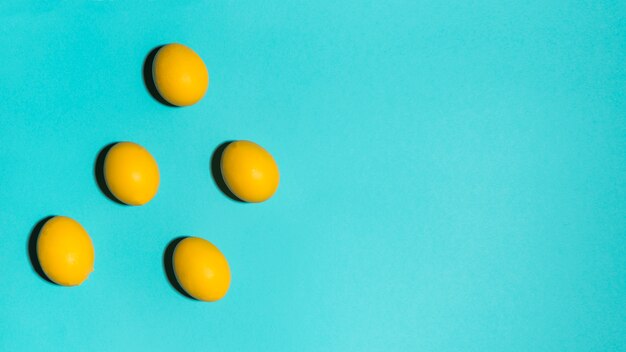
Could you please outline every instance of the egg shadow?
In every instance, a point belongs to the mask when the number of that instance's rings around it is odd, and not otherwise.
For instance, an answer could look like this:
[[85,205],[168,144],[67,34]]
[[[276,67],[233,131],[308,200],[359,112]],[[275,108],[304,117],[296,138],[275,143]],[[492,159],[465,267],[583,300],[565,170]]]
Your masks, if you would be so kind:
[[221,169],[221,159],[225,149],[235,141],[226,141],[218,146],[214,152],[211,159],[211,171],[213,179],[216,185],[220,190],[223,193],[229,198],[234,201],[242,203],[246,203],[236,196],[228,187],[224,179]]
[[41,230],[47,221],[48,221],[55,216],[46,216],[38,222],[32,229],[28,239],[27,246],[27,250],[31,265],[33,269],[41,278],[49,283],[55,285],[59,286],[48,278],[44,272],[38,257],[37,252],[37,241],[39,237]]
[[173,107],[179,107],[166,101],[160,94],[157,89],[154,81],[153,72],[153,64],[155,56],[158,52],[164,45],[159,45],[151,50],[147,56],[144,62],[142,70],[143,74],[143,78],[144,84],[150,95],[156,100],[162,104],[166,106]]
[[115,142],[109,144],[102,149],[98,154],[95,164],[94,169],[94,175],[98,186],[102,193],[108,198],[112,201],[120,205],[129,206],[122,202],[115,197],[109,189],[106,183],[104,172],[104,164],[106,156],[112,147],[120,142]]
[[182,295],[192,300],[197,301],[194,297],[190,296],[182,287],[176,278],[173,265],[173,257],[174,251],[177,245],[188,236],[182,236],[176,238],[169,242],[164,252],[163,257],[163,265],[164,271],[169,282],[172,287]]

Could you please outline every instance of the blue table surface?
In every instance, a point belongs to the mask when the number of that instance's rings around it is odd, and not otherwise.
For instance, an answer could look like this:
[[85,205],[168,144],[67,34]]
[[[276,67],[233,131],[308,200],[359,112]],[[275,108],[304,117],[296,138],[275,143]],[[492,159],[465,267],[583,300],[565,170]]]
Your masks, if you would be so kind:
[[[360,1],[338,0],[302,1],[26,1],[0,3],[0,202],[0,278],[0,351],[625,351],[626,347],[626,5],[625,1]],[[48,215],[66,215],[79,220],[91,235],[96,251],[95,271],[81,287],[69,288],[52,285],[33,272],[27,251],[28,236],[37,222]],[[237,139],[249,139],[266,147],[276,158],[283,176],[276,196],[263,204],[241,204],[224,196],[211,178],[211,155],[222,142]],[[167,282],[162,259],[167,244],[178,236],[200,236],[215,243],[229,260],[234,280],[224,300],[206,304],[183,297]],[[100,149],[114,141],[133,141],[153,152],[161,171],[161,188],[153,201],[144,207],[124,207],[109,200],[98,190],[93,165]],[[171,42],[182,42],[197,51],[206,63],[212,80],[206,97],[194,107],[174,108],[160,104],[148,93],[141,73],[145,58],[154,47]]]

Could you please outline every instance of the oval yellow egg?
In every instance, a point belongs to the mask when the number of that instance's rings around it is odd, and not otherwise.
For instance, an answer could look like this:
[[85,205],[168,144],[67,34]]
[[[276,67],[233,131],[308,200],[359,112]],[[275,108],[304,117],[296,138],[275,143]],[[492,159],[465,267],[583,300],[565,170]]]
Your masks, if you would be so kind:
[[227,186],[233,194],[243,201],[250,202],[262,202],[272,197],[278,188],[280,177],[278,167],[272,155],[263,148],[257,144],[249,141],[236,141],[231,143],[224,149],[220,163],[222,176]]
[[208,241],[197,237],[187,237],[179,242],[176,246],[173,253],[172,263],[176,279],[185,292],[194,298],[203,301],[216,301],[224,297],[230,287],[231,275],[229,266],[225,257],[218,248]]
[[114,196],[123,203],[136,206],[145,204],[151,200],[157,193],[160,181],[160,176],[158,166],[154,158],[146,149],[139,145],[131,142],[121,142],[114,145],[107,153],[104,160],[104,177],[107,187]]
[[39,263],[46,276],[52,281],[60,285],[67,286],[76,286],[85,281],[93,270],[95,257],[95,251],[90,237],[83,227],[76,221],[70,218],[62,216],[55,216],[45,222],[38,235],[36,245],[36,250]]
[[160,48],[154,58],[152,65],[152,72],[155,85],[160,95],[168,102],[177,106],[187,106],[192,105],[200,101],[205,94],[209,83],[209,76],[207,68],[201,58],[191,49],[184,45],[175,43],[166,45]]

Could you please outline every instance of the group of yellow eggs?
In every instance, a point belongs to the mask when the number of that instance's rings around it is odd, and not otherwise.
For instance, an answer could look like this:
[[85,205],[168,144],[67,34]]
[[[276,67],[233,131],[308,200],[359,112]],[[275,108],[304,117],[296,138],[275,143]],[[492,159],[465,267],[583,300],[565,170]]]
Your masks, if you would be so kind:
[[[95,251],[89,234],[76,220],[62,216],[56,216],[46,220],[36,237],[36,250],[37,260],[43,274],[54,283],[65,286],[76,286],[84,282],[93,270]],[[172,266],[176,281],[189,296],[202,301],[215,301],[221,299],[229,289],[231,278],[230,268],[226,259],[219,249],[207,240],[195,237],[187,237],[177,243],[172,256]],[[149,202],[157,193],[160,181],[159,170],[156,160],[144,147],[131,142],[119,142],[106,151],[102,172],[106,187],[113,197],[127,205],[140,206]],[[236,197],[245,202],[262,202],[270,198],[276,191],[280,178],[278,168],[271,154],[260,146],[250,141],[235,141],[226,146],[219,159],[221,175],[226,186]],[[193,105],[202,99],[208,87],[209,77],[204,61],[191,49],[181,44],[168,44],[158,50],[152,63],[152,78],[160,96],[172,105],[179,106]]]

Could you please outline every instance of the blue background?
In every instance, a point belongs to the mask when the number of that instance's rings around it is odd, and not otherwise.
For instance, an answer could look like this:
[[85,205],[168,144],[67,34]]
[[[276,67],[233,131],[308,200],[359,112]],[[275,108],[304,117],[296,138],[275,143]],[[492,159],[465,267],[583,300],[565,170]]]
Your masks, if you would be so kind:
[[[29,1],[4,1],[0,6],[0,204],[0,278],[0,351],[626,351],[626,4],[622,1],[230,1]],[[57,287],[39,278],[29,263],[26,245],[31,228],[44,216],[69,215],[82,223],[92,237],[96,250],[95,272],[78,288]],[[282,178],[277,196],[262,204],[239,204],[222,195],[211,178],[210,158],[217,145],[231,139],[249,139],[266,147],[279,162]],[[209,239],[225,253],[233,270],[232,288],[224,300],[204,304],[181,296],[167,281],[162,264],[163,250],[174,237],[192,235]],[[123,140],[138,142],[151,151],[159,163],[162,180],[158,196],[145,207],[125,207],[108,200],[99,190],[92,170],[97,154],[106,144]],[[202,55],[212,77],[208,94],[197,106],[173,108],[159,104],[148,94],[142,78],[142,65],[151,48],[171,42],[185,43]]]

